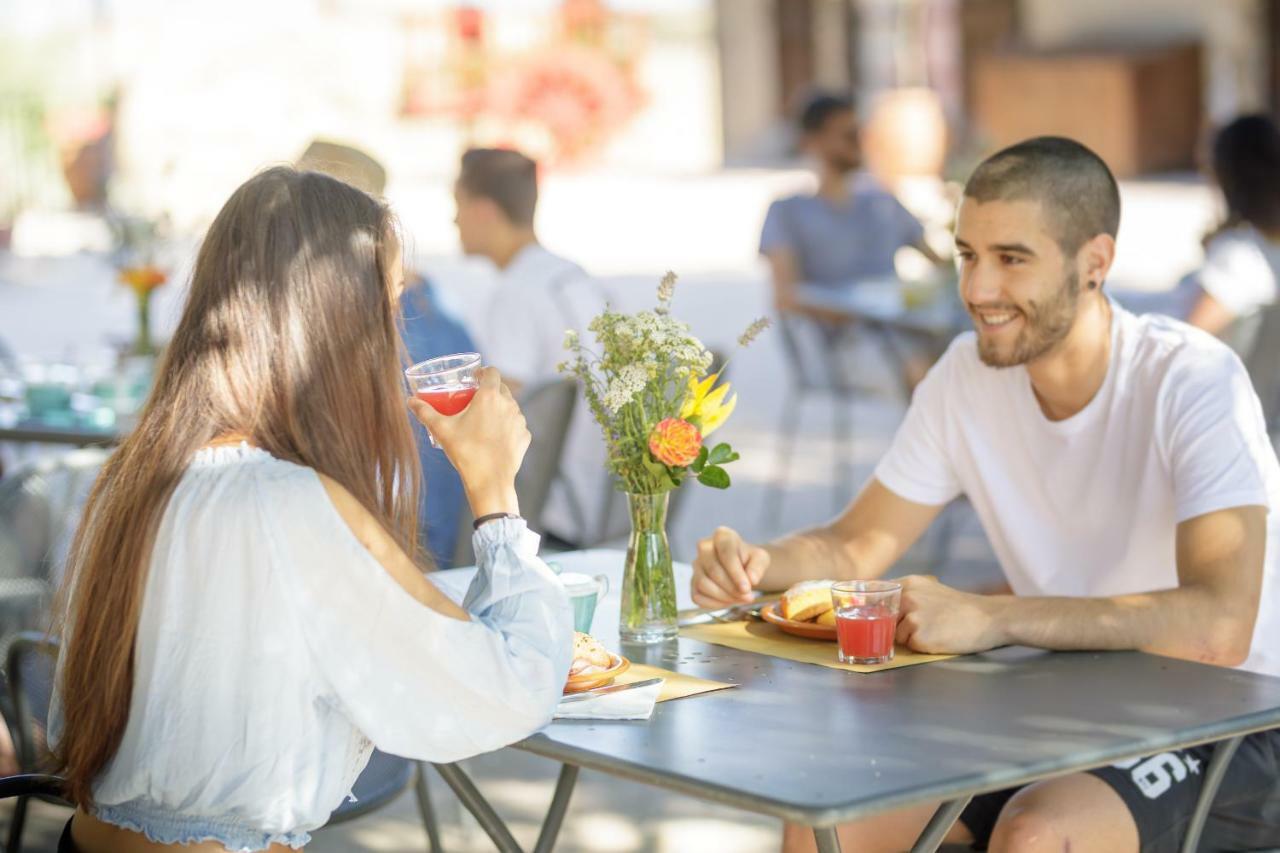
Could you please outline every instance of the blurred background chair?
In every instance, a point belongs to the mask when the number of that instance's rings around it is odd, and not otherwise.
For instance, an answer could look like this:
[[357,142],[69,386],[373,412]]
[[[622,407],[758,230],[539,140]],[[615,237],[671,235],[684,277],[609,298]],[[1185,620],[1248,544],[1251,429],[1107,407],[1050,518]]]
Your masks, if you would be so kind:
[[[542,514],[553,484],[557,478],[569,429],[578,395],[575,381],[571,379],[557,379],[533,386],[520,395],[520,405],[533,439],[516,480],[516,491],[521,513],[532,530],[540,531]],[[453,566],[468,566],[476,563],[472,542],[473,515],[465,506],[459,522],[459,529],[453,562]]]

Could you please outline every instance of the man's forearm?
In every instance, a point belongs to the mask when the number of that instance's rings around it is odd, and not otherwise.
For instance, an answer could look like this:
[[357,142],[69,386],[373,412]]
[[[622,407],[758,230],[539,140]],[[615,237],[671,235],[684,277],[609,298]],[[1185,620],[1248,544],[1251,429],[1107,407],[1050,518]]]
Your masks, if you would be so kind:
[[1136,650],[1231,667],[1242,662],[1248,654],[1256,612],[1247,602],[1224,597],[1205,587],[1182,587],[1158,592],[1103,598],[1064,598],[1001,596],[992,599],[995,606],[994,625],[1002,644],[1019,644],[1058,650]]
[[783,590],[800,581],[814,579],[843,579],[875,577],[884,572],[884,566],[873,574],[868,574],[868,569],[874,568],[862,554],[861,542],[846,542],[830,525],[792,534],[764,546],[770,555],[770,569],[761,583],[767,591]]

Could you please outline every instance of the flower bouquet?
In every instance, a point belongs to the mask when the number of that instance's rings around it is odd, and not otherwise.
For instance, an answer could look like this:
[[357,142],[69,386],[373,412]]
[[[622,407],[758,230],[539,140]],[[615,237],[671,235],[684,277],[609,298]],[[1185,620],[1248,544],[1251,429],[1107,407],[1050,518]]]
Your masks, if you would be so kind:
[[[572,355],[559,369],[576,376],[582,383],[586,401],[604,433],[609,469],[628,498],[632,526],[623,581],[620,635],[623,641],[646,643],[659,642],[676,636],[675,592],[671,556],[665,529],[669,493],[691,476],[711,488],[728,489],[731,479],[724,466],[740,458],[727,443],[709,444],[706,439],[727,420],[736,406],[737,396],[729,396],[729,383],[719,383],[723,368],[711,374],[712,355],[686,325],[669,314],[677,276],[668,272],[658,287],[658,304],[653,310],[627,314],[607,309],[588,324],[600,351],[589,351],[575,331],[566,332],[565,347]],[[739,346],[746,347],[768,326],[768,319],[759,319],[738,338]]]

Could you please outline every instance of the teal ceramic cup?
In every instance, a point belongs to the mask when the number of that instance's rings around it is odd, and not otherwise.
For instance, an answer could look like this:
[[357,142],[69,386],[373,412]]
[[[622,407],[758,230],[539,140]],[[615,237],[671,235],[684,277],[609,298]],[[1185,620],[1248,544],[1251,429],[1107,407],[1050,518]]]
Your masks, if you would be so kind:
[[590,633],[596,607],[600,598],[607,594],[609,587],[607,576],[601,575],[592,576],[580,573],[562,572],[559,576],[569,595],[573,610],[575,631]]

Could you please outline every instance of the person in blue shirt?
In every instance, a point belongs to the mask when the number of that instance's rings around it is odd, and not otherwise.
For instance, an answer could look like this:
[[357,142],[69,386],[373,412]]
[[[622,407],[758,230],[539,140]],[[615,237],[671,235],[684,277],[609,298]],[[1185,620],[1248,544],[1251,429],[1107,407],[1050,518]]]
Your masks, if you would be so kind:
[[[441,568],[449,568],[456,544],[459,519],[465,499],[460,478],[444,453],[431,447],[425,429],[414,420],[414,426],[425,484],[423,505],[420,509],[420,527],[436,565]],[[475,344],[463,325],[441,307],[433,285],[419,273],[407,286],[401,298],[403,340],[413,363],[455,353],[476,351]]]
[[848,287],[860,280],[894,277],[894,253],[904,246],[914,247],[936,264],[943,261],[925,242],[923,226],[893,195],[860,170],[862,162],[857,116],[850,98],[825,93],[814,96],[801,113],[799,124],[803,148],[817,163],[817,192],[794,195],[774,201],[767,212],[760,240],[760,252],[770,263],[777,311],[821,314],[797,301],[797,287],[803,284],[830,287]]

